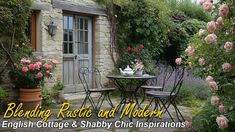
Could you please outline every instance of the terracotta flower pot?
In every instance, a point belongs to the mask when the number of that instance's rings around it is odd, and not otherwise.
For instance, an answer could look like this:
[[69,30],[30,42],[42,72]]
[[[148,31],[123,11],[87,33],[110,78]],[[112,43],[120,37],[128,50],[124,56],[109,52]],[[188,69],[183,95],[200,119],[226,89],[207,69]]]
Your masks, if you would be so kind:
[[39,104],[41,104],[42,97],[41,90],[40,88],[31,89],[27,89],[21,88],[19,92],[19,100],[22,104],[23,102],[23,107],[22,109],[26,110],[30,110],[35,109],[35,107]]

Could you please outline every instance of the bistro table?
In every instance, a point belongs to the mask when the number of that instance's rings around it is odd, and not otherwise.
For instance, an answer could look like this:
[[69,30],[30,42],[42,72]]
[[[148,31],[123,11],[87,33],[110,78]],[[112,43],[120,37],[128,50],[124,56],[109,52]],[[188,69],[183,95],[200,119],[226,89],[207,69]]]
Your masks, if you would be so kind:
[[148,75],[138,76],[134,75],[132,76],[114,75],[108,75],[107,78],[111,80],[118,89],[120,90],[121,94],[121,101],[118,109],[120,109],[120,108],[123,103],[123,107],[122,110],[124,108],[125,104],[130,103],[136,103],[140,109],[140,103],[138,101],[138,91],[141,86],[146,83],[149,79],[153,79],[157,78],[156,76]]

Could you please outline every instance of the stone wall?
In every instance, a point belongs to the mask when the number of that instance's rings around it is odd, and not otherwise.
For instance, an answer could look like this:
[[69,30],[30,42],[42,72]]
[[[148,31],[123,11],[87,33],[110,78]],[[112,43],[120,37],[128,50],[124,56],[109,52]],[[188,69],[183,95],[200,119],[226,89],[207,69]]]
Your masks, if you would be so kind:
[[[62,70],[63,72],[63,53],[62,49],[63,39],[63,12],[61,9],[55,8],[52,5],[51,0],[35,0],[33,7],[38,8],[40,8],[40,4],[43,5],[41,10],[39,14],[39,23],[38,27],[40,28],[38,32],[38,36],[37,36],[39,39],[37,44],[38,46],[38,51],[34,54],[40,54],[44,56],[56,58],[59,62],[56,72],[54,72],[54,78],[50,80],[48,80],[48,84],[47,84],[49,87],[53,85],[56,81],[61,80],[62,82],[63,75]],[[94,39],[95,44],[93,46],[95,49],[93,53],[93,66],[94,66],[100,69],[102,76],[102,82],[105,83],[108,81],[106,77],[105,76],[112,71],[114,67],[111,58],[110,53],[109,55],[110,35],[109,24],[106,16],[95,16],[93,15],[95,19],[95,29],[93,29],[95,32],[95,41]],[[99,5],[92,0],[60,0],[63,2],[68,2],[72,4],[78,4],[81,6],[87,7],[102,8]],[[57,33],[53,37],[48,34],[48,27],[47,27],[52,20],[57,26]],[[35,5],[35,3],[39,3],[39,5]]]

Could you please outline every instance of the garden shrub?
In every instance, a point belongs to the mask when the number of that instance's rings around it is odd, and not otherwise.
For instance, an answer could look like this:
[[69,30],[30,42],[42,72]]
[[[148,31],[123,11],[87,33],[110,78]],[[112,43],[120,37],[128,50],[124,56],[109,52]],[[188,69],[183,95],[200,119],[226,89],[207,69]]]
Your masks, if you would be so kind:
[[4,109],[5,102],[7,99],[7,94],[5,90],[4,91],[3,87],[0,87],[0,113],[1,115]]

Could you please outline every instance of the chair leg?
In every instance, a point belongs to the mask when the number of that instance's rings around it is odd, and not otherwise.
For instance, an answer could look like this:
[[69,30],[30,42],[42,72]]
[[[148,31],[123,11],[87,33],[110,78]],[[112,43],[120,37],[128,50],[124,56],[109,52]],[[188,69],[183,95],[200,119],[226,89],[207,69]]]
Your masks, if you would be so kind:
[[107,94],[106,97],[108,102],[113,109],[114,107],[114,106],[110,98],[109,93],[110,92],[106,93]]
[[169,111],[168,110],[168,109],[165,104],[167,103],[164,103],[159,97],[159,101],[162,103],[163,107],[166,111],[170,117],[173,122],[174,122],[174,120]]
[[184,122],[184,120],[185,120],[183,116],[178,108],[176,103],[174,99],[170,100],[172,105],[174,106],[178,120],[181,121],[179,117],[179,115],[180,115]]
[[82,109],[83,105],[84,107],[88,98],[88,95],[86,95],[85,99],[84,99],[82,104],[81,107]]

